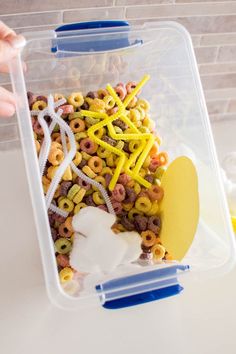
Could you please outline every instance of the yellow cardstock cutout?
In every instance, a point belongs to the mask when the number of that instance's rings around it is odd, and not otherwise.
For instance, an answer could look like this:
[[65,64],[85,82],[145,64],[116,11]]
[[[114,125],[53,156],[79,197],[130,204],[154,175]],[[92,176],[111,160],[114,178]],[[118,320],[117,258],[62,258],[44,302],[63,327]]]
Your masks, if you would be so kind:
[[164,190],[164,197],[160,205],[160,209],[162,222],[162,226],[160,236],[162,243],[175,260],[180,260],[184,257],[191,245],[194,238],[198,223],[199,217],[199,206],[198,183],[197,173],[195,167],[190,159],[184,156],[176,159],[171,163],[162,177],[161,184]]

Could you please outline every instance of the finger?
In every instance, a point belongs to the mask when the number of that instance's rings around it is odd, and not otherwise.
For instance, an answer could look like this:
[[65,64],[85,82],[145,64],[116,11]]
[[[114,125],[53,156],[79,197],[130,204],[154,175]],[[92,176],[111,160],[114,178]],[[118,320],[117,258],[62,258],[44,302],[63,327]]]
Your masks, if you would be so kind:
[[4,101],[0,101],[0,117],[11,117],[15,112],[15,106],[12,104],[8,102]]
[[6,25],[1,21],[0,22],[0,38],[2,39],[6,39],[4,38],[10,35],[16,35],[15,32]]
[[[0,64],[0,73],[7,73],[9,72],[9,68],[8,64],[4,63]],[[22,62],[23,71],[25,72],[27,71],[27,67],[25,62]]]
[[17,54],[17,49],[14,48],[9,42],[4,40],[0,40],[0,63],[6,62],[12,58]]
[[2,87],[0,87],[0,107],[2,101],[7,102],[13,105],[14,107],[16,103],[16,100],[14,94],[11,92]]

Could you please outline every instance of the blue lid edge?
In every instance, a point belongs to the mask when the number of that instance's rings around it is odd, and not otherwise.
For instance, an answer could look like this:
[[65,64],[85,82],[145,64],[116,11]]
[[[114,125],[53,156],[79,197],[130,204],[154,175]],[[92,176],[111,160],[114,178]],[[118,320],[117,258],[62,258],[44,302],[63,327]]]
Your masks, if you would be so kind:
[[102,305],[105,309],[117,309],[140,305],[146,303],[158,300],[176,295],[180,293],[183,289],[183,287],[178,284],[176,284],[171,286],[164,288],[159,289],[150,291],[143,293],[130,296],[123,298],[107,301]]

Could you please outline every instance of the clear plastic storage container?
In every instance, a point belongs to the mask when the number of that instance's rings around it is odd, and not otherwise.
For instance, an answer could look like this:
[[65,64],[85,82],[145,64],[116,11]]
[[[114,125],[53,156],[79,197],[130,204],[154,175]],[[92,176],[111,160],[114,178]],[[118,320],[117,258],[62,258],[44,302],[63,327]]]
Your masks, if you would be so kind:
[[[18,122],[38,236],[48,293],[52,302],[62,307],[74,309],[88,305],[99,304],[115,307],[127,306],[178,293],[182,289],[178,284],[177,275],[186,274],[186,282],[213,276],[229,271],[234,262],[235,252],[234,239],[228,210],[220,176],[220,172],[203,93],[190,36],[182,26],[173,22],[161,22],[132,27],[119,22],[97,24],[65,26],[57,31],[32,32],[25,34],[27,42],[19,55],[11,63],[11,78],[14,91],[19,98],[17,109]],[[68,94],[76,90],[87,92],[119,82],[138,81],[147,73],[151,76],[149,83],[143,88],[143,96],[150,102],[152,119],[156,121],[158,130],[163,139],[163,147],[170,155],[170,160],[182,155],[189,156],[194,163],[198,173],[200,208],[200,220],[194,240],[185,258],[179,263],[168,263],[140,268],[136,271],[116,271],[108,276],[93,279],[88,291],[77,297],[70,296],[63,291],[60,285],[43,190],[40,177],[26,92],[31,91],[39,95],[45,95],[59,93]],[[26,62],[27,70],[23,72],[21,61]]]

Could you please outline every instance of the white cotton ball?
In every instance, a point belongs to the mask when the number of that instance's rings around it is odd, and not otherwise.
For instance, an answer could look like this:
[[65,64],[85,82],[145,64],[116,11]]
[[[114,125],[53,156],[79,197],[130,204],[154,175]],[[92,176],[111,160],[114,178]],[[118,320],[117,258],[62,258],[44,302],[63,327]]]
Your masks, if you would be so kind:
[[75,234],[72,251],[71,250],[70,257],[70,265],[76,270],[80,272],[88,273],[93,272],[99,272],[100,270],[99,266],[93,261],[87,257],[87,244],[88,240],[83,236],[78,234]]
[[133,262],[137,260],[142,252],[141,246],[142,240],[140,236],[137,232],[124,232],[117,235],[117,236],[126,242],[128,246],[127,251],[124,256],[122,260],[122,264],[125,264]]
[[115,223],[116,219],[115,215],[106,212],[106,211],[99,209],[101,208],[93,207],[89,206],[80,210],[80,212],[73,216],[72,223],[72,225],[75,231],[79,232],[87,236],[94,235],[96,234],[96,231],[98,227],[99,226],[105,229],[107,228],[111,228],[111,226]]
[[121,239],[110,230],[108,229],[99,229],[96,234],[96,237],[92,237],[88,238],[85,249],[87,257],[96,264],[98,264],[100,269],[105,272],[110,272],[114,270],[121,262],[126,252],[127,252],[128,244]]

